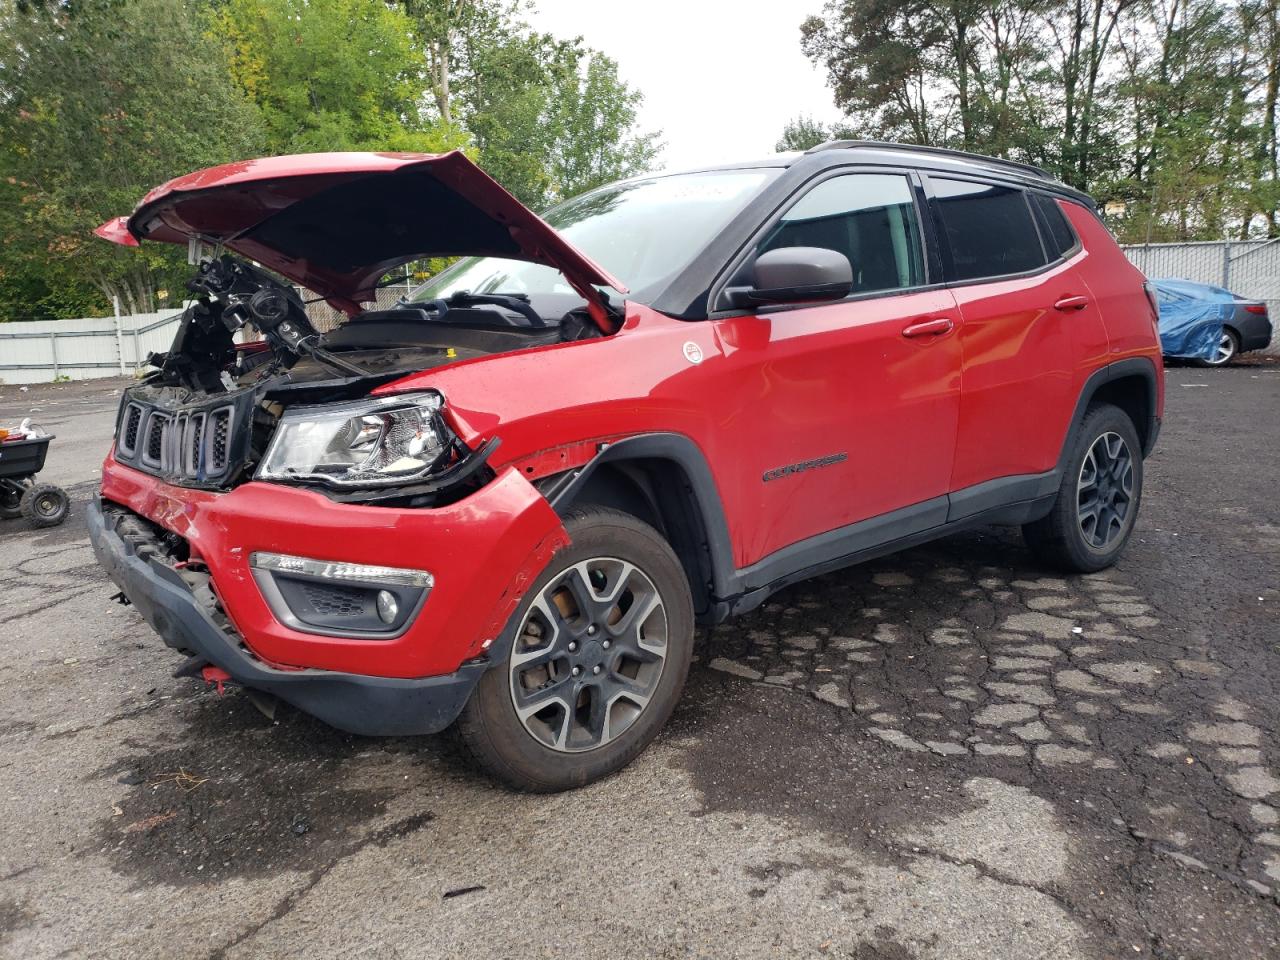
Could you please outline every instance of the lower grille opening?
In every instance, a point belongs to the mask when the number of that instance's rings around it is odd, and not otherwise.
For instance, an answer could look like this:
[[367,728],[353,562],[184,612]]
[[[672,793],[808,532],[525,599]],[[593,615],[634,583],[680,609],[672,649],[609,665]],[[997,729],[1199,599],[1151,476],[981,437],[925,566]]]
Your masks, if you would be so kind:
[[302,586],[302,592],[306,599],[318,613],[328,616],[339,617],[359,617],[365,612],[366,598],[368,591],[308,582]]

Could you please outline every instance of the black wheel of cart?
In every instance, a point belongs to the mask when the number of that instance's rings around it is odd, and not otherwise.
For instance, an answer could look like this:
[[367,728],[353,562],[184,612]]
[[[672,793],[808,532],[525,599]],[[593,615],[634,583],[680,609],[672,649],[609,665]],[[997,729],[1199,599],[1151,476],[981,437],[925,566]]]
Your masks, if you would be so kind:
[[21,481],[0,481],[0,519],[16,519],[22,516],[21,505],[21,500],[25,490],[29,488],[32,481],[28,479]]
[[35,527],[50,527],[62,523],[67,517],[70,507],[69,495],[61,488],[51,484],[38,484],[31,487],[21,496],[20,508],[23,516]]

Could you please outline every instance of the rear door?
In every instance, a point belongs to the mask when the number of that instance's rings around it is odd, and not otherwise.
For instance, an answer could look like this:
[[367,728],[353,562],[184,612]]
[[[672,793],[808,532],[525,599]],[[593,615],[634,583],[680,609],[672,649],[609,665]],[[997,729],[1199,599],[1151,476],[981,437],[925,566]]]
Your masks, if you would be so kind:
[[[761,309],[756,315],[717,319],[717,333],[725,350],[724,393],[708,402],[730,402],[724,425],[733,435],[740,501],[758,507],[740,525],[739,564],[746,566],[785,546],[899,509],[934,501],[900,519],[911,528],[894,523],[868,535],[884,539],[941,523],[951,470],[959,403],[960,356],[951,293],[931,284],[923,245],[923,210],[916,177],[901,171],[844,171],[812,184],[757,238],[752,255],[787,246],[822,247],[846,254],[853,268],[854,288],[850,297],[837,302]],[[849,552],[838,534],[830,538],[832,555]]]
[[1064,252],[1048,233],[1035,196],[1020,188],[960,177],[931,175],[926,179],[947,276],[961,319],[958,339],[963,361],[962,387],[951,490],[958,492],[950,519],[957,519],[991,504],[991,497],[975,496],[972,487],[991,481],[1045,473],[1055,467],[1074,404],[1073,378],[1079,349],[1073,328],[1082,325],[1082,313],[1097,312],[1069,249]]

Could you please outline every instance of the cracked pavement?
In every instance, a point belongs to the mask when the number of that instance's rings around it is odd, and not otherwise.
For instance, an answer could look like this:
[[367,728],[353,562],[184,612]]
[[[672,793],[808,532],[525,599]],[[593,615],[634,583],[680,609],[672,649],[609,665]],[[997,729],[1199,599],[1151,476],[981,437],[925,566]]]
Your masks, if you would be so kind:
[[[169,674],[178,662],[129,609],[115,605],[87,546],[81,509],[63,527],[37,532],[14,520],[0,531],[0,957],[542,957],[831,956],[870,960],[942,958],[1244,958],[1280,956],[1280,559],[1280,362],[1264,360],[1224,370],[1169,369],[1165,434],[1147,466],[1146,496],[1133,542],[1117,568],[1075,579],[1038,569],[1013,530],[982,529],[790,588],[753,614],[705,632],[685,698],[666,734],[622,774],[578,792],[543,798],[510,794],[472,772],[448,738],[380,740],[346,736],[284,708],[269,722],[236,690],[224,696]],[[58,433],[43,479],[67,485],[78,503],[91,496],[120,382],[0,389],[0,424],[31,414]]]

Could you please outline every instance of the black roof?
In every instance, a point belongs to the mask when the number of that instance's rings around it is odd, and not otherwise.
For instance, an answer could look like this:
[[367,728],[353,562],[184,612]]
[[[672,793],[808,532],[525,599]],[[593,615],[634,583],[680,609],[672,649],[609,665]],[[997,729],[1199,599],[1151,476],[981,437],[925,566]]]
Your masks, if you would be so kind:
[[1015,170],[1020,173],[1052,181],[1054,179],[1045,169],[1031,164],[969,152],[933,146],[895,143],[870,140],[837,140],[824,143],[807,150],[809,154],[838,149],[865,148],[926,154],[965,161],[975,165],[996,167]]
[[1010,180],[1031,188],[1053,192],[1072,199],[1092,209],[1096,206],[1092,198],[1057,179],[1045,169],[1028,163],[947,148],[869,140],[836,140],[821,144],[802,152],[786,152],[755,160],[721,163],[702,167],[645,174],[630,178],[634,181],[685,174],[761,168],[789,168],[795,170],[819,170],[849,162],[864,162],[944,172],[976,174]]
[[963,151],[939,147],[868,140],[837,140],[824,143],[805,151],[801,158],[819,159],[832,157],[838,151],[855,151],[869,160],[932,169],[939,172],[945,171],[979,173],[1019,181],[1027,185],[1068,196],[1092,208],[1095,202],[1087,195],[1061,182],[1043,168],[1027,163]]

